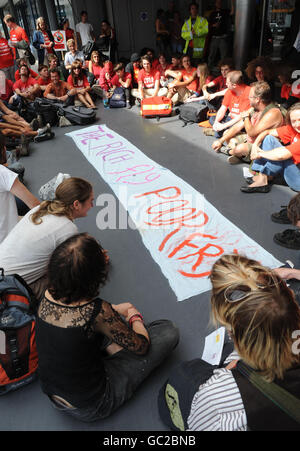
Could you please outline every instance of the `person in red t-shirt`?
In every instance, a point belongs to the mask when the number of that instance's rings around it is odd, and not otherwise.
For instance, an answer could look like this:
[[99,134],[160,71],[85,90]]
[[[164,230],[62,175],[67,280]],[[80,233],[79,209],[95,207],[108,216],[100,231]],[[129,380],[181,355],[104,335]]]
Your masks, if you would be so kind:
[[[23,40],[27,42],[29,46],[30,42],[29,39],[24,29],[19,26],[16,22],[15,18],[11,15],[9,14],[4,17],[4,21],[10,31],[10,40],[9,44],[13,47],[17,47],[18,43],[19,43]],[[18,49],[18,53],[20,58],[21,58],[26,55],[24,55],[25,50]],[[13,48],[14,56],[15,59],[16,57],[16,50],[17,49]]]
[[181,75],[179,79],[176,79],[168,85],[168,95],[167,97],[171,99],[173,104],[175,105],[179,102],[185,102],[188,98],[197,93],[199,80],[197,76],[197,69],[191,65],[190,57],[188,55],[184,55],[181,60],[182,65],[183,69],[179,70]]
[[168,64],[165,54],[161,53],[159,56],[158,61],[159,59],[159,64],[156,69],[160,72],[160,83],[162,87],[166,86],[167,82],[167,77],[166,72],[171,66],[172,65]]
[[74,61],[71,67],[71,72],[67,80],[67,82],[71,87],[76,89],[76,98],[81,102],[88,108],[93,109],[97,109],[97,108],[89,94],[90,89],[90,85],[83,71],[81,61]]
[[[221,74],[216,78],[204,85],[202,89],[205,99],[211,103],[217,111],[219,109],[224,96],[227,90],[226,77],[229,72],[234,70],[233,61],[227,58],[220,61],[219,66]],[[213,92],[207,90],[209,89],[213,89]]]
[[253,183],[246,187],[241,188],[241,192],[260,192],[264,193],[270,191],[271,185],[268,184],[269,178],[278,175],[283,175],[286,182],[294,191],[300,191],[300,101],[289,109],[286,117],[287,125],[274,129],[262,132],[257,138],[252,148],[251,157],[254,161],[251,169],[259,174],[253,178]]
[[126,100],[126,105],[129,110],[131,108],[130,97],[130,89],[132,86],[132,76],[129,72],[125,72],[125,67],[123,63],[119,63],[115,65],[114,70],[115,74],[113,78],[112,77],[111,82],[113,86],[113,90],[118,87],[122,87],[124,89]]
[[26,58],[21,58],[17,60],[17,64],[18,68],[14,75],[15,81],[20,80],[20,67],[24,65],[28,67],[29,71],[30,77],[37,79],[39,76],[39,74],[34,71],[29,67],[28,62]]
[[14,81],[14,59],[13,50],[8,44],[8,42],[2,35],[0,31],[0,70],[4,72],[7,80],[8,79]]
[[1,100],[7,105],[9,101],[9,100],[13,95],[14,94],[13,87],[14,84],[12,80],[6,79],[5,82],[5,93],[3,94],[0,93],[0,100]]
[[147,98],[158,96],[165,96],[167,93],[167,88],[160,88],[160,74],[157,70],[152,68],[151,63],[151,59],[146,55],[141,58],[142,64],[142,68],[139,72],[138,79],[138,89],[133,89],[131,92],[132,96],[140,100]]
[[20,67],[20,79],[14,83],[13,87],[15,94],[10,100],[9,103],[15,105],[20,103],[20,97],[28,101],[32,101],[40,94],[40,89],[36,79],[31,78],[30,75],[29,68],[25,65]]
[[51,83],[51,78],[50,78],[48,66],[44,65],[41,65],[39,68],[39,72],[40,76],[37,80],[38,83],[42,92],[44,92],[49,84]]
[[224,96],[222,104],[215,117],[211,118],[211,122],[213,122],[213,129],[215,132],[215,137],[219,138],[222,136],[224,131],[241,120],[241,114],[242,112],[250,109],[250,104],[249,97],[250,87],[243,83],[243,75],[241,71],[230,71],[226,77],[226,81],[228,89]]

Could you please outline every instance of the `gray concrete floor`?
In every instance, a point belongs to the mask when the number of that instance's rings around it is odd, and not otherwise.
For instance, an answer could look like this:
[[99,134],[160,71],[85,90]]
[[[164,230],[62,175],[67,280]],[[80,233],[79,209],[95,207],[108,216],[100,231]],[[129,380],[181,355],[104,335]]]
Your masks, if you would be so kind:
[[[178,326],[181,334],[180,344],[164,365],[154,372],[128,403],[108,419],[90,424],[81,423],[54,410],[36,382],[0,399],[2,416],[0,430],[40,431],[87,430],[112,431],[151,431],[166,430],[159,417],[157,406],[157,392],[167,377],[170,369],[180,361],[201,357],[204,343],[204,338],[213,328],[209,321],[209,292],[178,303],[167,281],[143,244],[139,232],[132,230],[99,230],[96,225],[96,216],[100,208],[95,206],[88,217],[76,222],[81,232],[87,231],[101,241],[104,248],[109,250],[112,266],[111,278],[102,292],[102,297],[113,304],[129,300],[140,309],[147,321],[162,318],[172,319]],[[295,259],[297,252],[277,246],[273,241],[273,234],[288,227],[272,223],[269,215],[288,203],[295,194],[288,187],[274,186],[269,194],[242,194],[239,188],[243,184],[242,165],[230,166],[226,161],[226,157],[211,150],[213,138],[204,136],[202,130],[195,124],[184,127],[177,117],[165,118],[158,122],[152,119],[142,119],[136,106],[131,110],[104,110],[100,104],[98,112],[98,122],[104,124],[129,140],[150,158],[169,169],[204,195],[219,211],[253,239],[280,260]],[[110,188],[83,156],[66,133],[75,128],[55,128],[56,136],[54,140],[32,145],[31,155],[21,160],[26,168],[25,179],[31,191],[37,195],[39,188],[59,172],[67,173],[85,178],[93,184],[96,199],[100,193],[111,193]]]

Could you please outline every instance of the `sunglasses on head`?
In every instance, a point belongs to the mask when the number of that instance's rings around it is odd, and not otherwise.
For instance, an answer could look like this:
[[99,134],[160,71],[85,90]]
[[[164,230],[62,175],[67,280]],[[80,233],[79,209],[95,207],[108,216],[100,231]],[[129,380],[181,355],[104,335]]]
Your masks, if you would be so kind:
[[238,302],[246,298],[253,293],[257,293],[267,288],[280,285],[282,281],[279,279],[272,277],[272,275],[265,273],[267,274],[261,274],[256,282],[257,290],[253,290],[247,285],[239,285],[237,288],[227,287],[224,292],[224,297],[226,302],[232,302],[230,303]]

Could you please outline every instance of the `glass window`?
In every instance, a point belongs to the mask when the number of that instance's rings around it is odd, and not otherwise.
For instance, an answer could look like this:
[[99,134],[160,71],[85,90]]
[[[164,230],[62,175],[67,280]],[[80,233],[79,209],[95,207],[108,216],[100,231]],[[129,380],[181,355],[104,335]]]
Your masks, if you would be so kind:
[[56,13],[59,24],[65,19],[67,18],[69,20],[70,28],[75,29],[75,26],[73,13],[72,8],[69,1],[67,0],[57,0],[55,1],[56,5]]

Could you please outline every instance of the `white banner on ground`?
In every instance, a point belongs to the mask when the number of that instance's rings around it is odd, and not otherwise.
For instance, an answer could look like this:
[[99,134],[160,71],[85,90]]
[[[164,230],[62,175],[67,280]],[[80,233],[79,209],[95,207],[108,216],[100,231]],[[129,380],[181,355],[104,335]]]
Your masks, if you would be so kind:
[[130,142],[104,125],[95,125],[87,128],[68,133],[86,158],[95,168],[110,187],[129,214],[134,225],[140,232],[143,242],[169,282],[179,301],[186,299],[209,290],[211,286],[208,278],[213,263],[223,254],[238,253],[254,259],[271,268],[278,267],[281,263],[221,214],[199,193],[192,187],[170,171],[151,160]]

